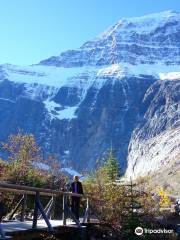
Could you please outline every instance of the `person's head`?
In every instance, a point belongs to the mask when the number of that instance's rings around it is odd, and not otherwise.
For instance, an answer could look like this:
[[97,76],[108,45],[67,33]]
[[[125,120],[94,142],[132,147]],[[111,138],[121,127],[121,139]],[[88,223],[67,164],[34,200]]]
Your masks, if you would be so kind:
[[73,179],[75,181],[73,182],[78,182],[79,180],[79,176],[75,175]]

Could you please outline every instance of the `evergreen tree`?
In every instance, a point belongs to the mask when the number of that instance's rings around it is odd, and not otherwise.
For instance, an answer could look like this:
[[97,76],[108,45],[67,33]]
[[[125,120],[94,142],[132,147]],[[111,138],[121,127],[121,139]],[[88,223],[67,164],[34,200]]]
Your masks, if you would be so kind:
[[105,164],[104,167],[105,170],[107,175],[108,181],[111,181],[112,182],[118,179],[119,179],[120,175],[120,169],[119,164],[117,159],[114,155],[112,147],[111,147],[109,151],[107,159]]

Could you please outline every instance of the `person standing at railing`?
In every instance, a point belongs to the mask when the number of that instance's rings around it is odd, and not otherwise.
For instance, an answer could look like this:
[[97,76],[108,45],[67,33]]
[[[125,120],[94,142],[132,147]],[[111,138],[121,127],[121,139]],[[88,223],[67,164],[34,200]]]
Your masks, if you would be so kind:
[[[79,180],[79,176],[74,176],[73,181],[71,184],[70,190],[72,193],[83,194],[83,188],[82,184]],[[72,196],[71,199],[71,209],[77,220],[79,220],[79,215],[80,201],[80,197],[78,196]]]

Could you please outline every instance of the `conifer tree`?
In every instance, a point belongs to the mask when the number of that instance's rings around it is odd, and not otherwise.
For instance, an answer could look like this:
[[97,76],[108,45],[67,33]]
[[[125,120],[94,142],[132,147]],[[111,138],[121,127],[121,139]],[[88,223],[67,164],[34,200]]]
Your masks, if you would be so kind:
[[105,170],[107,175],[108,181],[111,181],[112,182],[118,179],[119,179],[120,175],[120,169],[119,164],[117,159],[114,155],[112,147],[111,147],[108,153],[108,156],[105,164],[104,167]]

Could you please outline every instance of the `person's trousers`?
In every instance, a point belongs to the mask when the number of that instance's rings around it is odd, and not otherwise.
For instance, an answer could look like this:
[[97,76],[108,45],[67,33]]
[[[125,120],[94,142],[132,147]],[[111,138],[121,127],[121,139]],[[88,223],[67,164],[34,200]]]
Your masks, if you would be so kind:
[[80,201],[80,197],[76,197],[74,195],[71,199],[71,209],[77,220],[79,220],[79,215]]

